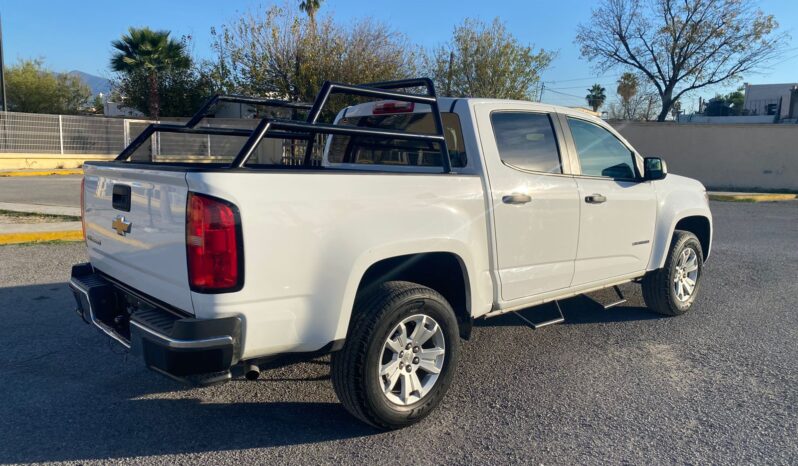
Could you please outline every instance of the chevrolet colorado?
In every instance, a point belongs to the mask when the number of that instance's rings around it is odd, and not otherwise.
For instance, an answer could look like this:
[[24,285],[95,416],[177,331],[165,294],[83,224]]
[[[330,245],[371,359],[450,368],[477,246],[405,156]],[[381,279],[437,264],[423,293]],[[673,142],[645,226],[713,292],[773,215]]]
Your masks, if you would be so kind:
[[[152,124],[112,162],[87,162],[82,193],[84,232],[91,263],[74,265],[70,282],[80,316],[141,357],[147,367],[175,379],[199,385],[223,382],[241,374],[256,378],[260,366],[278,356],[311,357],[331,352],[332,383],[340,401],[354,416],[381,429],[400,428],[422,419],[440,402],[453,378],[461,338],[468,339],[473,321],[608,287],[640,281],[646,304],[655,312],[675,316],[690,310],[700,290],[702,267],[710,252],[713,225],[706,192],[699,182],[669,173],[660,158],[644,158],[606,122],[577,110],[529,102],[475,98],[438,98],[429,79],[417,79],[364,85],[325,83],[313,106],[235,96],[215,96],[187,124]],[[164,155],[162,135],[245,138],[235,158],[179,161]],[[262,117],[247,129],[214,126],[207,113],[221,101],[278,107],[291,113],[308,112],[305,118]],[[372,100],[347,106],[329,124],[319,121],[332,94]],[[265,149],[271,140],[300,141],[305,155],[288,159]],[[535,327],[563,321],[561,315],[530,322]],[[408,92],[417,85],[424,93]]]

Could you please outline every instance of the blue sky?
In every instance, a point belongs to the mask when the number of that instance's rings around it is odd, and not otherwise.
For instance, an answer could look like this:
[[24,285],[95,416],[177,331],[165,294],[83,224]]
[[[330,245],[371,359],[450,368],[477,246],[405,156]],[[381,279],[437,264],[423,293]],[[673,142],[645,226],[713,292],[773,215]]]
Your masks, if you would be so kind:
[[[79,1],[0,0],[6,59],[7,66],[22,58],[43,58],[48,67],[57,71],[78,70],[110,78],[107,66],[111,51],[110,42],[132,25],[171,30],[176,37],[186,34],[193,36],[195,56],[204,57],[209,55],[210,29],[235,19],[240,12],[255,8],[264,8],[275,2],[267,1],[195,0]],[[338,20],[346,21],[369,15],[389,24],[395,29],[408,35],[411,41],[428,47],[447,41],[454,26],[468,16],[490,20],[498,15],[521,41],[559,53],[553,64],[542,76],[548,90],[544,95],[545,102],[563,105],[585,105],[586,88],[596,82],[605,86],[612,99],[619,70],[601,76],[585,61],[580,59],[578,49],[573,43],[577,24],[588,20],[593,2],[585,0],[527,1],[406,0],[392,2],[382,1],[326,0],[321,13],[333,13]],[[798,0],[763,0],[758,3],[765,12],[775,14],[783,29],[794,37],[782,62],[761,73],[744,77],[745,81],[755,83],[798,82]],[[736,87],[729,85],[702,93],[707,96]]]

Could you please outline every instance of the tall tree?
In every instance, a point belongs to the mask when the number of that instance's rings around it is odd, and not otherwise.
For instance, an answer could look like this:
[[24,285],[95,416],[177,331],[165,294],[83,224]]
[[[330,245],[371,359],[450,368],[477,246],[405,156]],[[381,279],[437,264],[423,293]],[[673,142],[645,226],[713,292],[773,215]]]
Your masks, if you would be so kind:
[[322,0],[301,0],[299,4],[300,10],[306,13],[309,18],[311,23],[315,23],[315,17],[316,13],[321,7]]
[[708,100],[704,113],[706,116],[739,116],[743,114],[745,97],[744,92],[744,86],[735,91],[725,95],[718,94],[713,98]]
[[[618,102],[611,105],[608,112],[610,119],[621,120],[627,120],[650,121],[656,119],[658,109],[659,95],[651,83],[646,79],[636,78],[637,86],[634,93],[629,92],[630,90],[626,84],[631,84],[632,80],[626,79],[622,76],[619,82]],[[622,91],[625,95],[621,95]]]
[[536,51],[533,46],[520,43],[516,37],[509,32],[504,24],[497,17],[490,25],[478,19],[467,19],[461,24],[455,27],[451,41],[447,44],[438,47],[424,58],[424,70],[433,77],[439,89],[448,89],[450,95],[461,97],[485,97],[515,99],[534,99],[541,72],[547,68],[554,57],[553,53],[541,49]]
[[[158,113],[159,117],[183,117],[192,115],[210,95],[216,93],[218,89],[211,77],[201,67],[193,66],[187,69],[165,69],[159,73],[157,84]],[[119,97],[126,107],[135,109],[148,115],[152,107],[152,97],[149,74],[143,70],[123,74],[112,81],[114,93]]]
[[588,95],[587,93],[586,98],[588,105],[592,108],[594,112],[597,112],[599,108],[603,105],[606,100],[606,89],[599,84],[595,84],[590,88],[588,90]]
[[404,36],[382,23],[366,18],[346,25],[338,24],[330,17],[317,18],[314,24],[290,6],[272,7],[265,11],[251,10],[232,22],[212,32],[214,38],[213,47],[217,58],[213,65],[213,74],[226,91],[261,95],[300,101],[312,101],[325,80],[348,82],[366,82],[405,78],[415,74],[416,55]]
[[65,73],[55,73],[45,68],[42,60],[23,60],[17,64],[8,68],[5,75],[8,106],[10,111],[34,113],[75,114],[86,108],[91,95],[91,90],[79,77]]
[[633,99],[638,92],[639,84],[637,76],[634,73],[626,72],[621,76],[617,82],[617,93],[620,98],[620,101],[623,118],[629,120],[633,119],[632,104]]
[[760,68],[778,57],[788,40],[787,34],[777,32],[778,24],[772,15],[767,15],[755,7],[753,0],[602,0],[599,6],[592,10],[591,22],[579,25],[576,40],[583,57],[594,62],[602,72],[617,65],[637,70],[655,86],[662,102],[658,120],[664,121],[674,102],[687,92],[738,78],[744,73]]
[[95,114],[102,115],[104,114],[104,109],[105,103],[101,93],[93,97],[91,104],[91,112]]
[[740,87],[735,91],[728,94],[725,97],[726,102],[730,105],[732,110],[732,114],[738,116],[743,114],[745,98],[744,87]]
[[120,39],[112,42],[113,48],[117,50],[111,57],[111,67],[113,71],[130,75],[145,75],[148,83],[149,103],[148,116],[157,119],[160,115],[159,75],[165,72],[188,69],[191,65],[191,60],[186,51],[185,42],[178,41],[171,39],[169,31],[154,31],[147,27],[139,28],[132,27]]

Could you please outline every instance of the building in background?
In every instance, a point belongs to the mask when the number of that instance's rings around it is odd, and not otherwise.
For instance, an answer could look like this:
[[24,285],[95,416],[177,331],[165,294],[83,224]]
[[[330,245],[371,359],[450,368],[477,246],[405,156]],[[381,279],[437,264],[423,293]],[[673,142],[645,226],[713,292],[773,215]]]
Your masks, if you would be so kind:
[[741,114],[721,116],[710,116],[705,113],[705,103],[701,101],[699,113],[688,115],[679,115],[678,123],[709,124],[771,124],[775,123],[794,124],[798,123],[798,83],[766,84],[750,84],[746,83],[743,88],[744,94],[744,102]]
[[107,117],[122,117],[145,118],[146,116],[141,112],[135,109],[125,106],[121,103],[109,101],[104,101],[104,110],[103,114]]
[[768,84],[760,84],[754,85],[745,83],[745,90],[744,112],[748,115],[771,115],[776,116],[780,119],[793,119],[798,118],[798,112],[795,111],[796,103],[798,103],[798,83]]

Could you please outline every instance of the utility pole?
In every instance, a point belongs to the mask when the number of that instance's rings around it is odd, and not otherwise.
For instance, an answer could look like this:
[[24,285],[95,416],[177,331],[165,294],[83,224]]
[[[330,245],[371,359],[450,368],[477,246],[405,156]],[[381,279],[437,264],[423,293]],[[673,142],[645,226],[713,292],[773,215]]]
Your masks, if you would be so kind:
[[448,68],[447,77],[447,81],[445,95],[447,96],[451,96],[451,86],[453,74],[454,58],[454,51],[451,51],[450,54]]
[[540,91],[538,95],[538,101],[539,103],[542,102],[543,92],[544,94],[545,88],[545,82],[541,82],[541,86]]
[[4,71],[3,48],[2,23],[2,18],[0,15],[0,111],[7,111],[6,91]]

